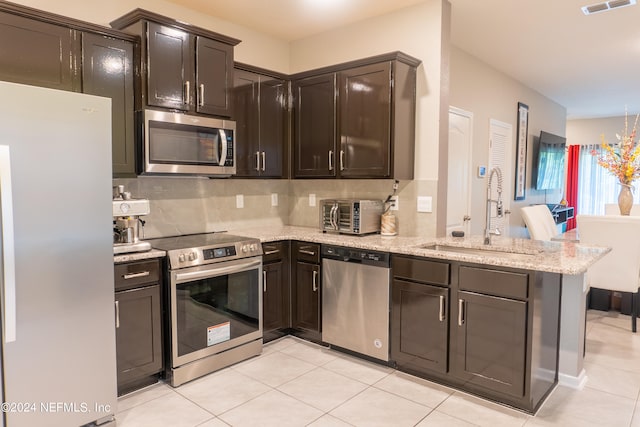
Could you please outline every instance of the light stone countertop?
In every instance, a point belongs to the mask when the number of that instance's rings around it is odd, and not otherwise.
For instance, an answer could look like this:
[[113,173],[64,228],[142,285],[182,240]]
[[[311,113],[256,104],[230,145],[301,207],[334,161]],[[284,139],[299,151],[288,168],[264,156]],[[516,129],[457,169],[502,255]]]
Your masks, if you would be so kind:
[[[609,252],[611,248],[587,246],[569,242],[540,241],[492,236],[492,243],[489,247],[483,244],[483,236],[471,236],[463,238],[439,238],[417,237],[383,236],[378,234],[363,236],[342,235],[331,233],[324,233],[315,228],[307,227],[283,226],[279,227],[231,229],[229,233],[260,239],[262,243],[283,240],[295,240],[325,244],[329,244],[394,253],[505,267],[574,275],[584,273],[587,268]],[[477,254],[425,249],[420,246],[435,244],[485,250],[492,249],[485,253]]]
[[151,250],[144,252],[125,253],[116,255],[114,255],[114,264],[136,261],[144,260],[148,259],[159,258],[166,256],[166,252],[161,250],[151,249]]

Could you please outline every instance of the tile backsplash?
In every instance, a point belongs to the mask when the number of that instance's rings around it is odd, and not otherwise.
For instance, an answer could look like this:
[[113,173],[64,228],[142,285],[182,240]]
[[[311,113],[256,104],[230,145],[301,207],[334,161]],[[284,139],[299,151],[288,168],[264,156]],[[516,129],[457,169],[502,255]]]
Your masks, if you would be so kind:
[[[183,234],[239,229],[246,227],[266,227],[286,225],[318,227],[319,215],[319,201],[326,198],[344,198],[385,199],[392,192],[393,180],[280,180],[216,179],[185,177],[145,177],[130,179],[114,179],[112,185],[124,185],[134,198],[146,198],[150,200],[151,213],[145,217],[144,238],[162,237]],[[401,236],[435,236],[435,213],[416,213],[416,196],[432,196],[435,202],[437,181],[401,181],[398,190],[400,210],[394,212],[398,219],[398,231]],[[316,206],[309,206],[309,194],[315,194]],[[277,206],[272,206],[273,194],[277,194]],[[238,195],[242,195],[243,207],[238,207]]]

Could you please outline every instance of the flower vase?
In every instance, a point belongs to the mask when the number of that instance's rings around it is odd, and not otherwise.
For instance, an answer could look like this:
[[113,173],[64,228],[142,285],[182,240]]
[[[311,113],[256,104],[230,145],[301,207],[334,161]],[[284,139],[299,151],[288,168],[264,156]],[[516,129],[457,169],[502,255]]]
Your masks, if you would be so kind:
[[621,184],[621,189],[618,198],[618,203],[621,216],[622,215],[629,215],[633,204],[633,196],[631,190],[631,186],[626,184]]

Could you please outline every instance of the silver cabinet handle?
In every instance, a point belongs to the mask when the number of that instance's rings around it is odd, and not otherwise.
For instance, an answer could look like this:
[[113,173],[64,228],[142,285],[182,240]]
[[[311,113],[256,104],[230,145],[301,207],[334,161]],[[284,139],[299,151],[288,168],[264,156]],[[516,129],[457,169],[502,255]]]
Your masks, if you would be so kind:
[[280,252],[279,248],[274,250],[268,250],[263,252],[263,255],[270,255],[275,254]]
[[265,271],[263,271],[263,292],[266,292],[267,290],[267,272]]
[[465,321],[464,316],[464,312],[465,304],[463,299],[459,299],[458,304],[458,325],[461,326],[463,325]]
[[141,271],[143,272],[131,273],[123,275],[123,278],[126,279],[131,279],[135,278],[146,277],[150,275],[150,271]]
[[255,153],[256,161],[256,166],[255,170],[258,171],[260,171],[260,153],[259,151]]
[[313,272],[312,287],[312,288],[314,292],[318,291],[318,285],[317,281],[318,277],[318,271],[314,270]]
[[328,168],[331,172],[333,169],[333,160],[332,162],[333,154],[333,150],[329,150],[328,155]]
[[190,103],[190,81],[186,81],[184,84],[185,92],[184,100],[184,104],[189,105]]
[[205,88],[204,84],[200,84],[199,87],[199,97],[198,102],[199,106],[204,106],[204,96]]
[[439,321],[442,322],[445,320],[445,297],[441,295],[439,298]]
[[266,153],[263,151],[261,155],[262,157],[262,170],[264,173],[266,166]]
[[300,248],[302,249],[299,249],[299,253],[300,253],[308,255],[314,256],[316,255],[315,251],[312,251],[304,249]]
[[115,301],[116,320],[116,329],[118,329],[120,325],[119,305],[119,301]]
[[340,169],[341,171],[344,170],[344,150],[340,150]]

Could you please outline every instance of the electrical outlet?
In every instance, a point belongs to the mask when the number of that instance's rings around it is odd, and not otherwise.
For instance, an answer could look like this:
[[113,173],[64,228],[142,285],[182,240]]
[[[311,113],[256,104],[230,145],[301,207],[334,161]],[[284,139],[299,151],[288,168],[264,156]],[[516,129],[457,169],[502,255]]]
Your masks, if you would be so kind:
[[432,211],[432,197],[428,196],[421,196],[417,198],[417,210],[418,212],[422,212],[431,213]]
[[316,205],[316,195],[312,193],[313,194],[309,194],[309,206],[311,207],[315,207]]
[[276,193],[272,193],[271,196],[271,206],[274,207],[278,206],[278,194]]
[[395,195],[396,196],[392,196],[390,202],[391,205],[390,210],[395,211],[399,210],[399,196]]
[[244,197],[242,194],[238,194],[237,196],[236,194],[236,206],[238,209],[243,208],[244,208]]

